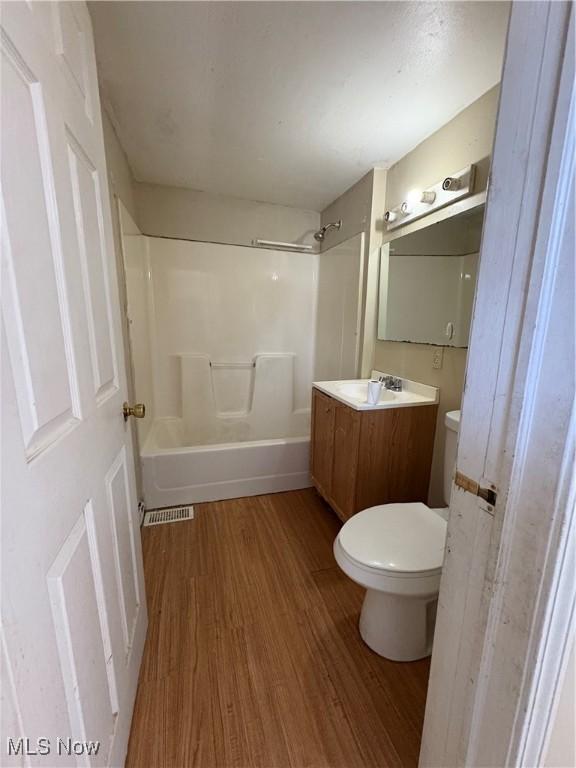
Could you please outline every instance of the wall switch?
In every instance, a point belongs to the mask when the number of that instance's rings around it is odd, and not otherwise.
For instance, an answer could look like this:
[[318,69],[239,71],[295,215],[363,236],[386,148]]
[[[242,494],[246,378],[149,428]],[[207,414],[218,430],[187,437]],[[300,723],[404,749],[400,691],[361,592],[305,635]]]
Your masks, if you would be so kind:
[[433,351],[432,365],[433,369],[441,369],[443,365],[443,347],[436,347]]

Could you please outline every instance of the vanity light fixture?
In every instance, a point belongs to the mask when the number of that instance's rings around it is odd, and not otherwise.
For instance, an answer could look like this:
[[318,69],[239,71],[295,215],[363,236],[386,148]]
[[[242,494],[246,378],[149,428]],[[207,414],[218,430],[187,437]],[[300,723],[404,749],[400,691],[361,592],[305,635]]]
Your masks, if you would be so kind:
[[[436,192],[432,190],[423,191],[417,190],[413,190],[408,193],[405,201],[400,206],[400,212],[404,217],[410,215],[418,204],[423,203],[428,205],[432,205],[436,198]],[[384,218],[387,223],[395,221],[398,217],[396,211],[386,211]]]
[[394,229],[420,217],[447,205],[472,193],[474,184],[475,166],[471,165],[445,178],[440,182],[425,190],[412,190],[408,192],[404,201],[399,205],[385,212],[384,217],[388,230]]
[[442,183],[442,189],[445,191],[453,191],[461,189],[462,183],[461,179],[453,177],[446,177]]
[[434,203],[436,199],[436,192],[431,190],[421,192],[420,202],[425,203],[430,205]]
[[406,201],[411,211],[414,207],[420,203],[425,203],[429,204],[433,203],[436,197],[436,193],[430,190],[426,191],[416,190],[412,190],[407,194]]

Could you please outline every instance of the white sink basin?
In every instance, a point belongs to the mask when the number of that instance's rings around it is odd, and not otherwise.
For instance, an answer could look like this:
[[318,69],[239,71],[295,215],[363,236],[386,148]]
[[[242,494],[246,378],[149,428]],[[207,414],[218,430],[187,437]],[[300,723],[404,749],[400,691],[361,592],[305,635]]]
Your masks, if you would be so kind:
[[[375,405],[368,404],[367,397],[369,379],[359,379],[357,380],[329,381],[313,382],[314,387],[357,410],[373,410],[386,408],[407,407],[422,405],[429,405],[438,403],[438,388],[409,380],[402,379],[402,391],[393,391],[382,388],[379,400]],[[372,380],[388,375],[378,371],[372,371]]]
[[[338,382],[336,387],[339,393],[346,397],[367,405],[368,384],[368,380],[359,380],[350,382]],[[396,393],[382,388],[380,395],[379,402],[388,402],[394,400]]]

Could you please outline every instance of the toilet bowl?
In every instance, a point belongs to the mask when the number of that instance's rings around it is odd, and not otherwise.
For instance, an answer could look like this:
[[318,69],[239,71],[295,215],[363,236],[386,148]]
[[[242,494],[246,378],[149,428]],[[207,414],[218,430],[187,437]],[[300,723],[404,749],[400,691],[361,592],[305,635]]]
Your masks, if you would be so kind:
[[[433,509],[420,502],[378,505],[357,513],[343,525],[334,543],[334,555],[339,566],[352,580],[367,589],[359,621],[360,634],[366,644],[378,654],[394,661],[412,661],[431,655],[437,603],[446,537],[448,509]],[[446,430],[444,480],[444,497],[448,500],[455,463],[460,411],[446,413],[445,422]]]

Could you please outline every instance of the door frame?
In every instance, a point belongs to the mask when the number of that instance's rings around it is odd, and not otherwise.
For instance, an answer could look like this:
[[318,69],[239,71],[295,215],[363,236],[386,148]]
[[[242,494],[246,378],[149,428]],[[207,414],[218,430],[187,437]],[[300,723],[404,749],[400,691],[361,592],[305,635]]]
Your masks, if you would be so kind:
[[[457,465],[460,472],[497,492],[496,506],[453,486],[446,558],[439,599],[438,619],[420,761],[420,766],[485,765],[540,765],[545,756],[575,627],[575,573],[576,482],[573,473],[576,432],[573,380],[553,381],[569,417],[565,434],[546,422],[537,398],[538,386],[545,379],[544,352],[552,312],[562,310],[570,321],[569,301],[558,310],[551,302],[556,278],[574,240],[570,227],[574,189],[574,14],[570,2],[512,2],[481,254],[481,259],[464,396]],[[554,448],[554,459],[542,454],[540,489],[530,487],[534,440]],[[546,543],[534,550],[527,567],[527,545],[532,540]],[[519,577],[529,567],[532,579]]]

